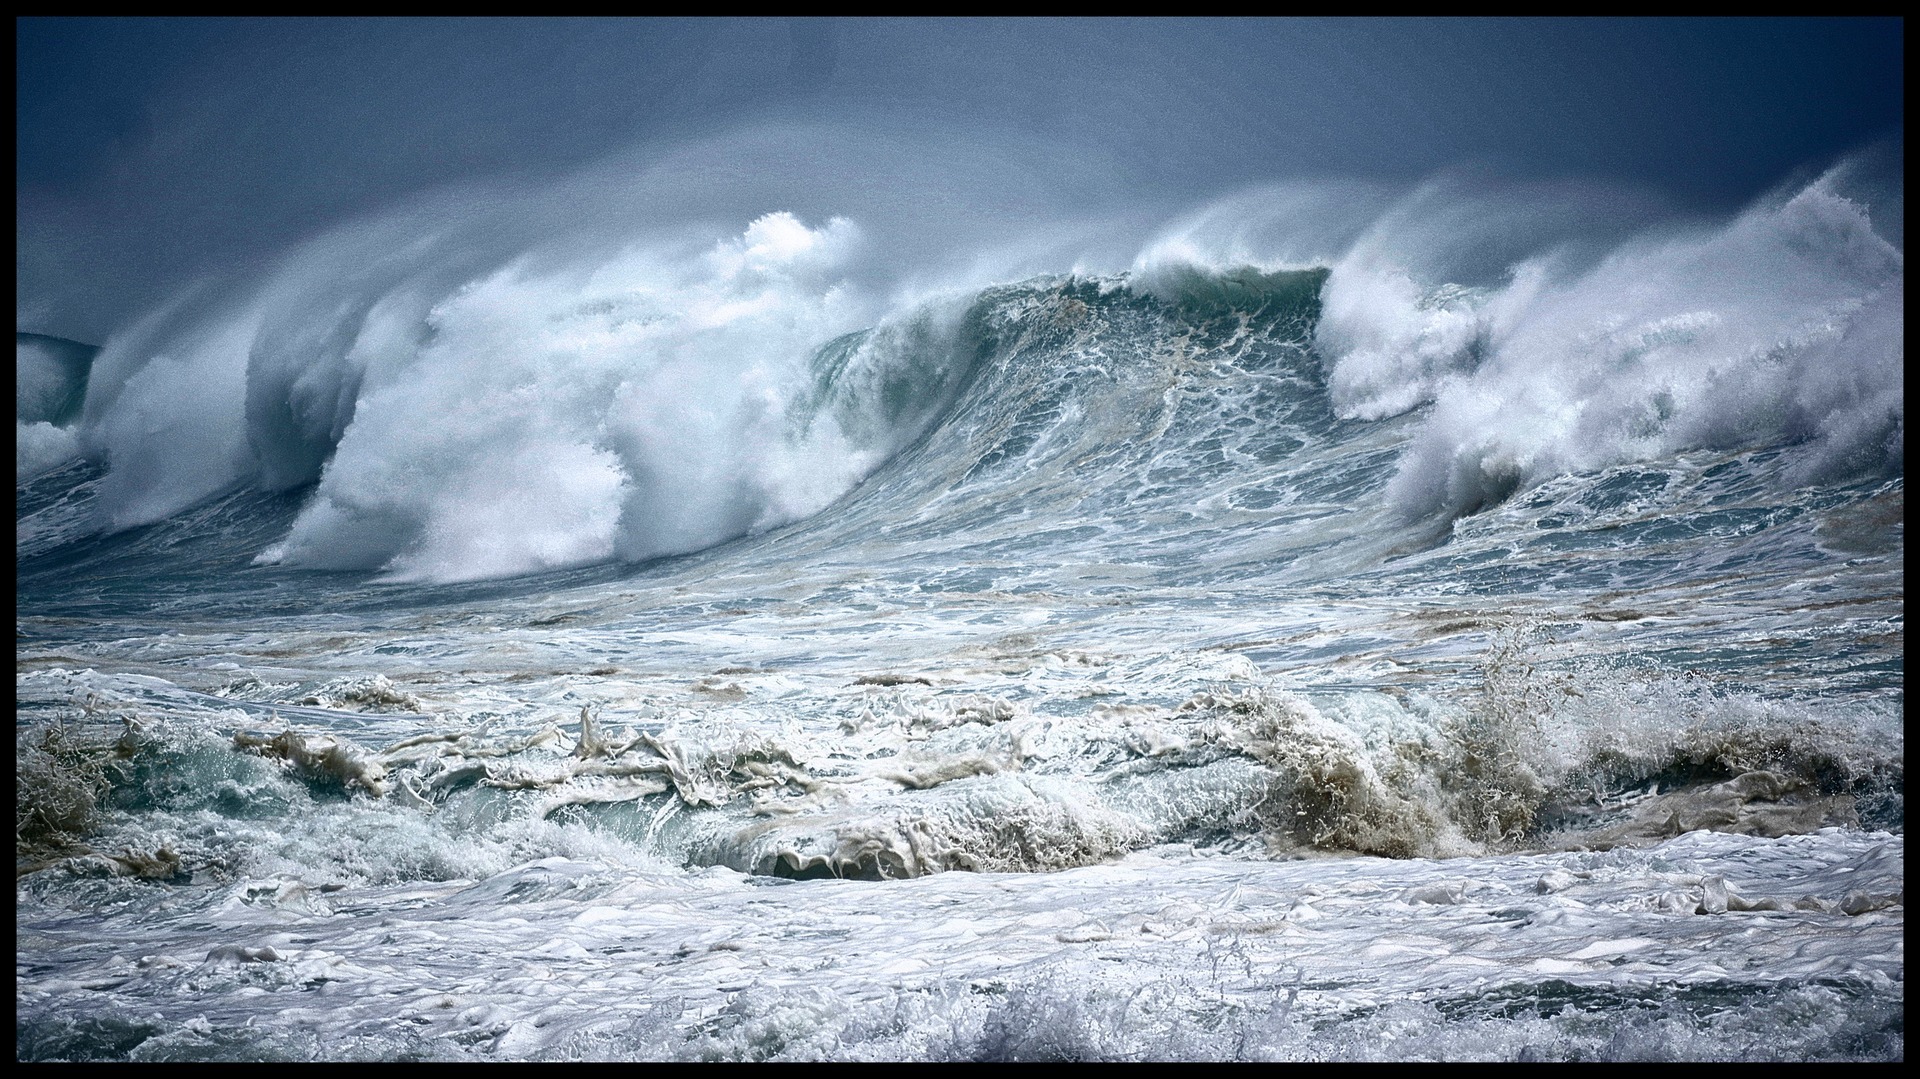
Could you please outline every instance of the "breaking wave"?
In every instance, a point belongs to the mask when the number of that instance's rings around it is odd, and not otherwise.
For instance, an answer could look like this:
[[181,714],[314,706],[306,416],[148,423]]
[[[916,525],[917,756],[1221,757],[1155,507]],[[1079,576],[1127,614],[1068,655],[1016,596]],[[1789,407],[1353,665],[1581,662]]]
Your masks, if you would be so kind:
[[[107,469],[88,511],[95,531],[149,525],[232,490],[301,491],[302,505],[283,535],[255,552],[258,561],[427,582],[490,578],[696,551],[812,516],[858,489],[868,518],[918,514],[932,496],[980,484],[1044,517],[1050,480],[1069,469],[1091,488],[1074,505],[1110,507],[1176,491],[1254,511],[1308,501],[1333,488],[1384,490],[1378,502],[1404,521],[1453,520],[1554,478],[1697,451],[1794,447],[1782,483],[1812,483],[1900,473],[1903,448],[1903,257],[1848,194],[1846,166],[1718,224],[1668,225],[1645,202],[1571,187],[1481,190],[1444,178],[1402,195],[1376,185],[1299,185],[1246,192],[1165,226],[1124,270],[1083,262],[1073,273],[1001,283],[904,265],[857,219],[773,211],[728,227],[560,223],[545,202],[526,215],[419,208],[332,232],[289,254],[260,284],[199,288],[107,342],[85,379],[43,343],[21,343],[20,481],[84,454]],[[1365,477],[1334,464],[1339,444],[1379,446],[1385,429],[1391,468]],[[1138,466],[1085,473],[1089,460]]]

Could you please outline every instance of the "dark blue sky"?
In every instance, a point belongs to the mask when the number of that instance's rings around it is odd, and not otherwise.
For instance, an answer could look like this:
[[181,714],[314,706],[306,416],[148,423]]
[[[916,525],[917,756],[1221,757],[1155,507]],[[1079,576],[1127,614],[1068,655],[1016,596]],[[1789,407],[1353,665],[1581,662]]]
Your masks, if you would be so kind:
[[[717,136],[741,126],[825,122],[868,127],[953,153],[1017,141],[1024,185],[1057,184],[1062,198],[1182,205],[1254,182],[1306,175],[1402,180],[1465,164],[1520,178],[1572,178],[1655,189],[1681,209],[1717,212],[1904,128],[1902,20],[1150,21],[396,21],[23,19],[17,22],[18,328],[97,340],[199,275],[243,267],[335,221],[454,184],[545,184],[610,157]],[[804,186],[809,162],[793,162],[794,184]]]

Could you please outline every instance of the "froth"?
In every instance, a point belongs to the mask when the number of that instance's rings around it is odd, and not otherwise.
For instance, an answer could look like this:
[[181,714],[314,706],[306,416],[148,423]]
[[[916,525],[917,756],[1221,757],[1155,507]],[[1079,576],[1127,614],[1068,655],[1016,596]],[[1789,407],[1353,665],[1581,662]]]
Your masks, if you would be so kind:
[[790,443],[785,415],[814,347],[860,324],[867,312],[836,276],[859,243],[855,226],[837,217],[816,230],[783,212],[756,219],[741,235],[698,253],[661,246],[637,248],[601,265],[544,272],[513,265],[459,289],[425,313],[418,347],[400,368],[363,393],[310,505],[265,560],[333,568],[378,568],[398,579],[450,580],[504,575],[619,558],[638,559],[699,548],[808,513],[835,497],[870,465],[827,424]]
[[77,431],[43,422],[16,423],[16,482],[21,483],[47,472],[77,457],[82,451]]
[[1575,270],[1553,254],[1518,261],[1502,284],[1469,288],[1419,278],[1393,261],[1353,256],[1334,267],[1316,340],[1331,366],[1329,381],[1337,409],[1355,418],[1380,418],[1432,402],[1433,410],[1402,461],[1388,497],[1407,516],[1469,513],[1549,477],[1702,448],[1727,449],[1796,443],[1808,447],[1794,477],[1803,481],[1899,469],[1903,442],[1903,257],[1872,229],[1865,208],[1837,193],[1830,175],[1789,196],[1760,203],[1722,227],[1631,240],[1588,268]]

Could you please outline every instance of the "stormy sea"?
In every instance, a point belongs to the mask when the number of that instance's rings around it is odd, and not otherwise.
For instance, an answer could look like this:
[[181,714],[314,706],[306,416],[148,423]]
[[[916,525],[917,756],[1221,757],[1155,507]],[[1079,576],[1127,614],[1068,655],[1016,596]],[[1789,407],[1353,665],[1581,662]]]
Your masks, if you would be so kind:
[[1844,162],[1719,215],[1663,219],[1570,185],[1493,183],[1458,173],[1400,186],[1324,181],[1262,185],[1163,217],[1104,262],[1034,223],[1018,257],[859,215],[783,207],[620,215],[595,191],[406,206],[323,232],[225,284],[190,290],[100,342],[17,336],[17,1057],[22,1060],[916,1060],[1899,1059],[1903,1057],[1903,252]]

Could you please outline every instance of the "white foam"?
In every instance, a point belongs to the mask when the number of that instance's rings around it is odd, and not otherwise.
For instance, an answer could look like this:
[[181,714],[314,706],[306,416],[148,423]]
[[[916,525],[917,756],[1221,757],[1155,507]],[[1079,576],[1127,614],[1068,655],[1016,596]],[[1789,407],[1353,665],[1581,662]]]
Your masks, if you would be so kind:
[[1187,274],[1218,275],[1250,267],[1266,272],[1329,266],[1354,244],[1390,203],[1392,189],[1380,183],[1347,179],[1291,182],[1254,187],[1208,203],[1169,222],[1143,246],[1133,262],[1129,276],[1131,285],[1170,303],[1180,297]]
[[16,482],[21,483],[52,470],[78,457],[83,452],[77,431],[71,428],[58,427],[48,422],[41,421],[30,423],[16,423]]
[[817,424],[799,444],[788,442],[785,410],[817,345],[862,323],[869,313],[836,276],[860,243],[853,224],[837,217],[815,230],[780,212],[755,220],[742,234],[699,252],[673,246],[638,247],[598,265],[541,271],[517,264],[475,281],[426,312],[418,346],[403,362],[369,380],[314,497],[285,539],[262,559],[331,568],[379,568],[395,579],[457,580],[693,550],[809,513],[845,490],[873,461],[849,448],[831,424]]
[[1326,309],[1317,338],[1330,363],[1334,401],[1345,415],[1374,419],[1433,401],[1434,409],[1401,463],[1389,497],[1408,516],[1467,513],[1552,476],[1693,450],[1808,443],[1800,479],[1898,470],[1903,442],[1903,256],[1872,230],[1865,208],[1836,193],[1833,173],[1790,195],[1764,201],[1723,226],[1635,239],[1586,269],[1570,269],[1549,256],[1517,261],[1504,285],[1476,290],[1440,289],[1362,248],[1336,266],[1323,294]]
[[[41,966],[19,999],[24,1054],[50,1056],[61,1013],[142,1016],[138,1056],[257,1056],[263,1043],[294,1056],[679,1059],[1478,1059],[1492,1056],[1716,1058],[1899,1057],[1900,913],[1785,907],[1699,916],[1658,906],[1654,897],[1673,890],[1696,900],[1713,881],[1762,880],[1831,907],[1852,890],[1899,891],[1901,836],[1842,833],[1773,840],[1695,834],[1648,851],[1490,858],[1472,864],[1405,861],[1234,862],[1159,850],[1110,865],[1037,876],[955,874],[878,884],[825,880],[759,887],[726,870],[678,876],[548,857],[504,868],[478,882],[345,887],[319,902],[286,877],[257,878],[173,900],[201,910],[150,933],[151,904],[121,902],[79,926],[68,911],[23,890],[20,951]],[[1581,881],[1569,894],[1537,895],[1529,883],[1545,872],[1577,870]],[[317,1044],[285,1044],[291,1029],[321,1032]],[[1403,902],[1403,896],[1443,892],[1449,902]],[[85,1052],[127,1051],[78,1041]]]

